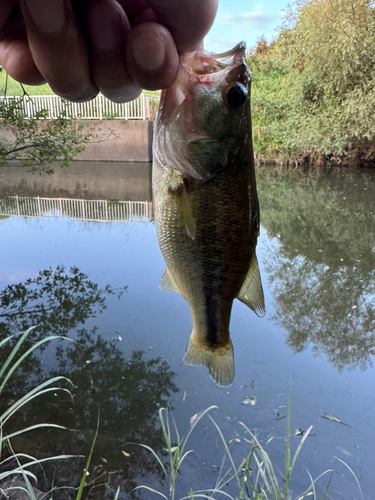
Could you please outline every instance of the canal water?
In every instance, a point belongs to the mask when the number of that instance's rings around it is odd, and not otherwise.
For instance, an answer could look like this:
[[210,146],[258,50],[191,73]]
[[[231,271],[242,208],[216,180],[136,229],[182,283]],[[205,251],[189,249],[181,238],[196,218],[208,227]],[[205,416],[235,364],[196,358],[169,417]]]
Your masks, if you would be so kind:
[[[25,168],[1,167],[0,176],[0,341],[10,335],[17,336],[0,350],[1,365],[21,332],[34,325],[24,348],[49,335],[60,335],[76,341],[53,340],[25,359],[2,393],[0,412],[49,376],[65,375],[73,382],[72,397],[56,390],[24,406],[3,428],[5,433],[44,421],[62,425],[70,430],[47,429],[29,432],[11,441],[14,451],[40,457],[63,454],[88,456],[99,420],[99,429],[90,469],[86,499],[112,499],[118,486],[121,498],[155,498],[155,493],[134,487],[145,485],[168,495],[168,483],[154,455],[134,442],[153,448],[164,463],[168,463],[158,410],[168,407],[172,430],[175,423],[182,437],[190,429],[192,420],[211,405],[218,406],[200,420],[191,435],[185,451],[193,450],[182,463],[176,485],[176,499],[192,491],[212,489],[219,481],[223,490],[234,497],[240,493],[236,482],[228,474],[231,466],[219,433],[209,415],[220,428],[237,466],[249,452],[251,438],[241,422],[257,436],[281,478],[284,470],[288,404],[290,398],[291,430],[290,446],[293,455],[309,427],[313,426],[301,449],[291,481],[294,499],[319,475],[332,469],[315,484],[322,493],[330,480],[330,498],[349,500],[362,498],[354,474],[366,499],[375,498],[374,457],[375,433],[375,195],[375,172],[312,168],[307,171],[262,167],[257,170],[262,225],[257,251],[266,299],[266,317],[259,318],[243,304],[235,300],[231,322],[237,376],[230,388],[216,386],[204,367],[186,366],[182,360],[191,329],[189,308],[181,296],[158,289],[165,266],[157,244],[152,214],[151,164],[75,163],[51,176],[30,175]],[[37,467],[38,488],[45,492],[55,487],[54,499],[76,498],[72,488],[79,486],[86,458],[73,458]],[[253,482],[256,469],[247,478]]]

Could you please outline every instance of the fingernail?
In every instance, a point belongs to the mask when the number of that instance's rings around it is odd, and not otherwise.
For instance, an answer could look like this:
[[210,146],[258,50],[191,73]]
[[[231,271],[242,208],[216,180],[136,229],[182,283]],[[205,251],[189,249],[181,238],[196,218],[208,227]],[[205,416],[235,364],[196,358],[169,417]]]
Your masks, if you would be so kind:
[[160,37],[151,33],[142,33],[135,37],[132,41],[133,54],[135,61],[140,68],[144,70],[153,71],[161,69],[165,63],[166,51],[165,41]]
[[26,0],[25,2],[31,18],[37,28],[46,33],[54,33],[58,32],[63,28],[66,18],[64,0],[50,0],[47,2],[44,0]]

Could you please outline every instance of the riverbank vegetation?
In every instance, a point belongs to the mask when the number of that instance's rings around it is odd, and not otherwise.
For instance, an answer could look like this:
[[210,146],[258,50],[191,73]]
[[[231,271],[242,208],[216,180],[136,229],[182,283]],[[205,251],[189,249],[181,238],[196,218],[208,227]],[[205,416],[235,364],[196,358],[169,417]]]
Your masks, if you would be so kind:
[[[178,498],[182,500],[201,498],[208,500],[227,498],[231,500],[304,500],[308,498],[312,500],[324,500],[328,497],[332,498],[329,492],[335,469],[329,469],[320,474],[315,480],[307,470],[307,475],[309,479],[307,489],[296,496],[291,485],[297,461],[306,441],[311,434],[312,425],[307,430],[297,429],[293,435],[291,427],[291,406],[290,398],[286,417],[287,423],[286,427],[285,446],[284,471],[282,472],[276,467],[266,449],[267,445],[273,440],[273,436],[269,437],[266,443],[261,443],[257,435],[243,423],[239,422],[240,433],[228,440],[215,420],[209,415],[210,420],[218,434],[219,440],[223,446],[223,458],[220,466],[211,466],[216,470],[217,476],[214,485],[208,489],[193,490],[196,481],[189,479],[190,490],[185,497],[176,483],[183,480],[184,468],[182,464],[189,454],[197,454],[194,450],[185,451],[190,436],[199,422],[205,415],[218,407],[212,406],[192,417],[190,421],[190,428],[184,436],[180,434],[172,413],[168,408],[162,408],[158,411],[165,442],[167,459],[164,463],[157,451],[146,445],[139,444],[153,455],[162,470],[167,483],[164,488],[164,492],[147,485],[139,485],[136,489],[146,490],[166,500],[174,500]],[[360,499],[364,500],[360,484],[353,470],[342,460],[337,458],[338,463],[346,468],[353,482],[357,486]],[[245,445],[243,449],[244,457],[238,462],[233,451],[233,443]],[[292,443],[293,438],[298,439],[298,444]]]
[[[0,498],[28,498],[34,500],[39,491],[31,484],[37,479],[32,469],[51,460],[65,460],[73,458],[73,455],[62,455],[40,459],[23,452],[15,452],[13,448],[13,441],[24,434],[39,429],[55,428],[67,430],[62,426],[50,423],[40,423],[29,425],[20,430],[7,432],[9,421],[13,421],[17,413],[22,413],[24,406],[28,405],[36,399],[46,394],[56,394],[56,392],[64,392],[71,396],[69,389],[59,386],[59,382],[63,381],[72,386],[71,381],[65,377],[57,376],[47,380],[30,390],[20,398],[12,400],[9,407],[0,412]],[[9,380],[14,377],[21,364],[27,359],[31,357],[34,351],[49,342],[62,337],[56,336],[49,336],[32,345],[29,349],[25,350],[24,345],[27,338],[34,328],[31,327],[15,339],[13,335],[3,338],[0,343],[2,349],[13,341],[18,340],[0,366],[0,396],[4,396]]]
[[0,96],[22,96],[26,93],[29,95],[52,95],[54,94],[52,90],[48,84],[34,86],[26,85],[22,85],[16,81],[7,74],[5,70],[0,67]]
[[55,119],[48,119],[48,110],[44,109],[35,112],[35,119],[25,119],[25,107],[31,103],[28,95],[8,101],[0,100],[0,167],[14,161],[30,168],[30,172],[45,172],[51,175],[54,171],[50,164],[56,162],[61,168],[67,166],[80,152],[84,151],[86,144],[93,140],[101,141],[97,134],[94,135],[92,127],[86,127],[80,122],[62,116]]
[[263,37],[258,41],[249,58],[253,81],[252,95],[254,148],[257,161],[285,164],[302,164],[312,162],[362,166],[366,165],[375,166],[375,75],[373,69],[375,65],[375,3],[369,0],[298,0],[287,13],[276,40],[269,44]]

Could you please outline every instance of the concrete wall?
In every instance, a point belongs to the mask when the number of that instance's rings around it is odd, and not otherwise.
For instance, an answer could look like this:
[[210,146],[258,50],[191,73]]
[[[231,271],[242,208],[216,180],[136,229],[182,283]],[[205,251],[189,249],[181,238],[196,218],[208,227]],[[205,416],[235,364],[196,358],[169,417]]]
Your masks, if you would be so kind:
[[[89,161],[144,162],[148,162],[152,161],[152,145],[153,123],[146,120],[84,120],[83,122],[85,127],[94,129],[93,133],[95,136],[90,143],[86,145],[86,149],[77,156],[76,160]],[[14,133],[11,127],[0,127],[0,135],[11,141],[14,136]]]
[[84,123],[87,127],[93,127],[98,138],[94,138],[92,142],[86,145],[85,151],[79,154],[76,159],[88,161],[118,161],[147,162],[152,161],[152,145],[153,123],[146,120],[85,120]]

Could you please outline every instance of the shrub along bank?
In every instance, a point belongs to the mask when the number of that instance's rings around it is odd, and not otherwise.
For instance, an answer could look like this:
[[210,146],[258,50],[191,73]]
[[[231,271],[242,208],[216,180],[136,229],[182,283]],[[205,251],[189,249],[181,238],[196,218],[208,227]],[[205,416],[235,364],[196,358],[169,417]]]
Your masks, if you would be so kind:
[[270,44],[262,37],[248,57],[253,79],[252,102],[254,146],[257,161],[296,164],[312,162],[375,166],[375,2],[368,0],[298,0],[287,13],[276,40]]

